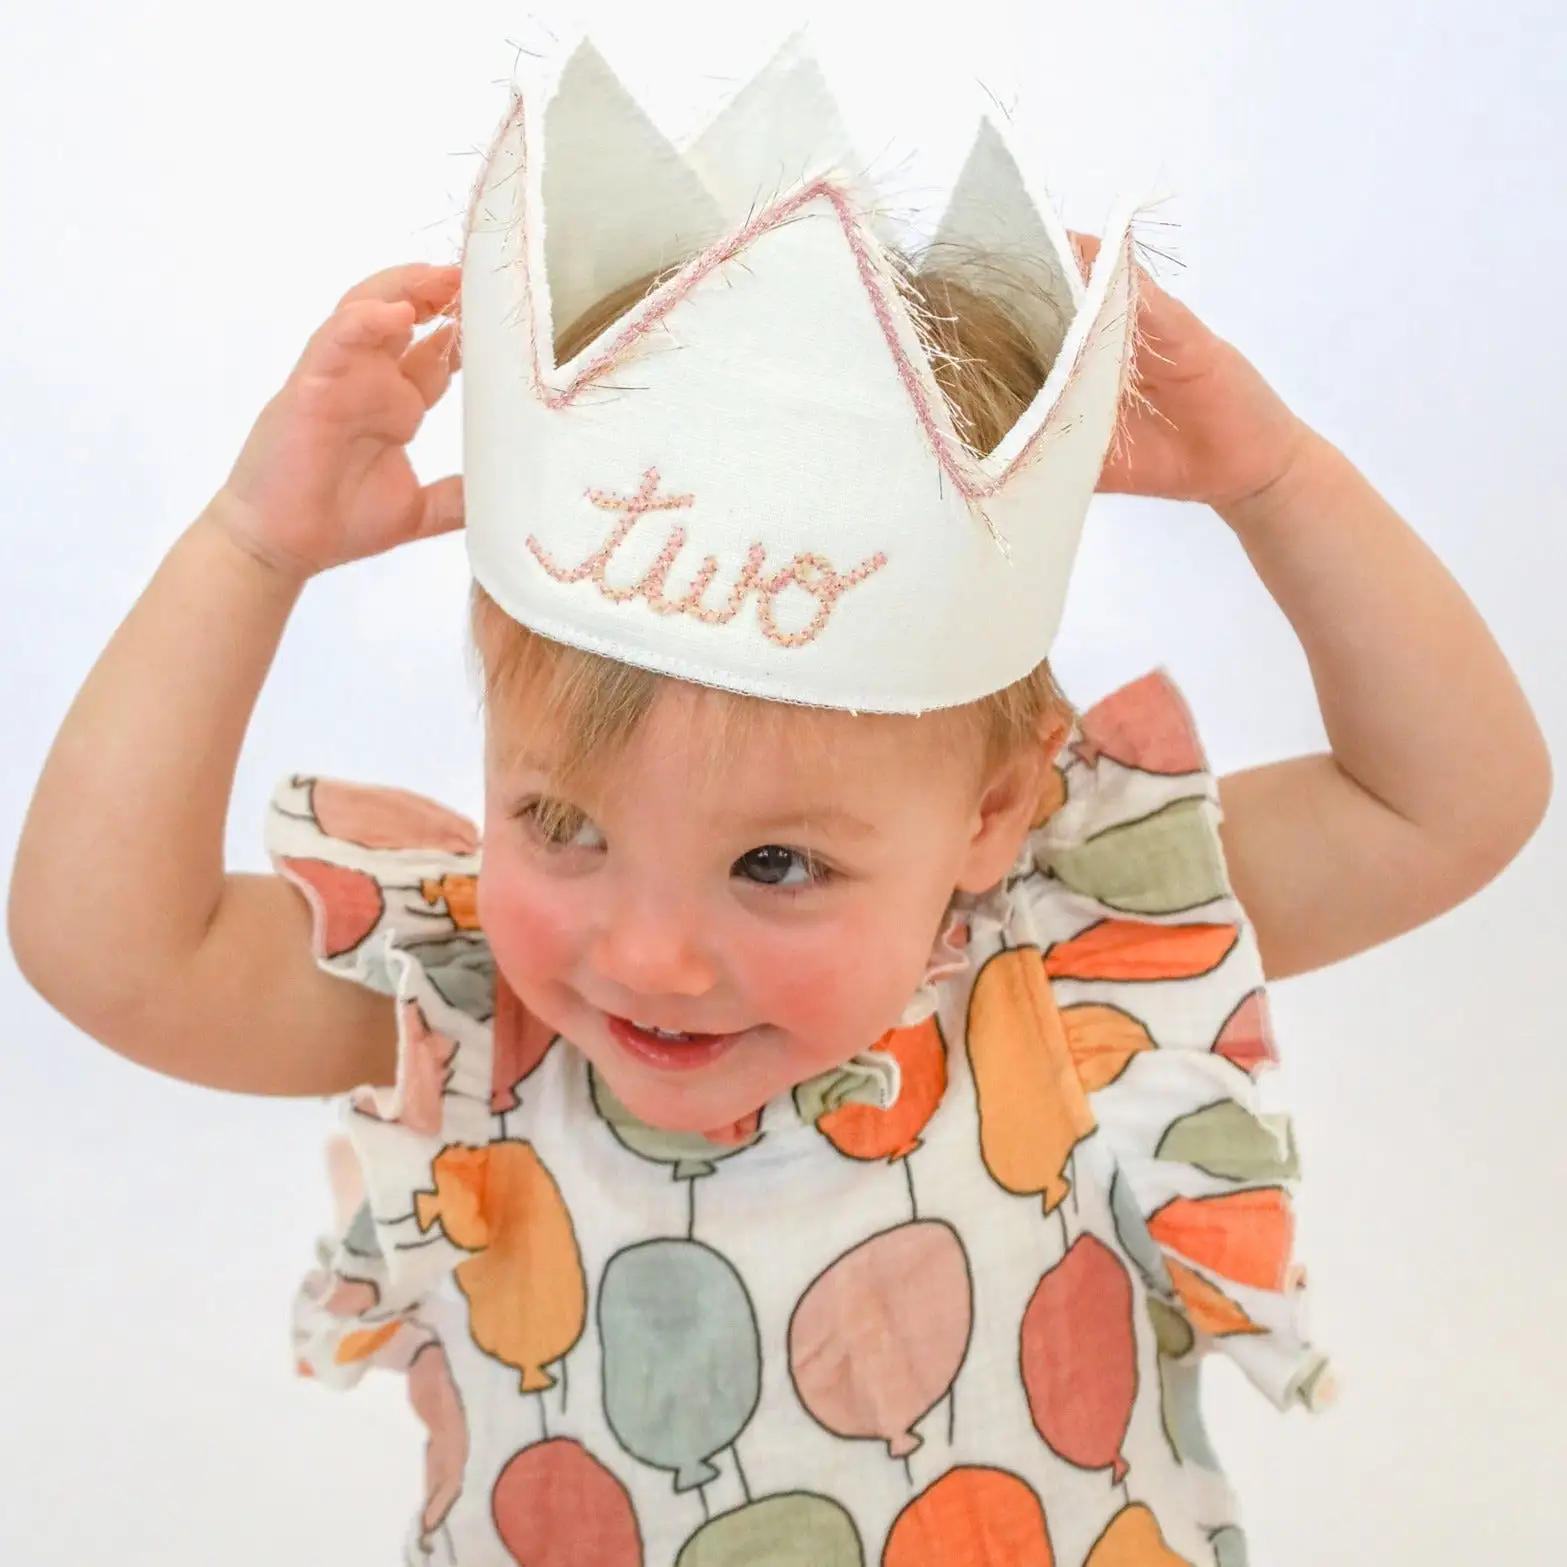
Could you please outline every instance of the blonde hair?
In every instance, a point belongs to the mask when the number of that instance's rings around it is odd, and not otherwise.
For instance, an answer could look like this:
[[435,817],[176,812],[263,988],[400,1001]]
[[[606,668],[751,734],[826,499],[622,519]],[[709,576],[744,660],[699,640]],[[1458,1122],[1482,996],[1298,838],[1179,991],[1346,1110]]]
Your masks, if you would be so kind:
[[[470,623],[488,706],[525,710],[559,728],[562,777],[579,773],[624,743],[644,719],[663,684],[673,679],[545,638],[514,621],[474,582]],[[987,257],[961,255],[939,269],[919,274],[905,263],[902,282],[960,436],[976,455],[985,456],[999,444],[1042,386],[1050,368],[1030,334],[997,295],[970,282],[998,269]],[[1020,680],[971,704],[929,715],[928,720],[966,723],[983,744],[986,765],[996,765],[1075,717],[1046,660]],[[675,271],[671,267],[633,281],[606,296],[557,335],[554,346],[557,363],[573,357]],[[726,716],[745,719],[781,704],[735,693],[713,692],[730,709]],[[1024,281],[1008,274],[1011,288]]]

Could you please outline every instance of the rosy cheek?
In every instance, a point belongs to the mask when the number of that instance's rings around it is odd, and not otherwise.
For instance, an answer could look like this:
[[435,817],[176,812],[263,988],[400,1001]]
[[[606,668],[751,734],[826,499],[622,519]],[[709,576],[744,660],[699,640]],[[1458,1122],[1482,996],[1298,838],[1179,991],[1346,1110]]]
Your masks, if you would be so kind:
[[853,1028],[856,1014],[864,1006],[868,956],[851,931],[837,925],[793,931],[763,928],[752,932],[731,956],[760,1015],[787,1027],[798,1036],[837,1036],[846,1026]]
[[577,943],[569,899],[562,899],[555,882],[514,851],[487,850],[479,885],[479,919],[501,972],[525,1005],[535,998],[542,1003],[550,987],[566,978],[572,969]]

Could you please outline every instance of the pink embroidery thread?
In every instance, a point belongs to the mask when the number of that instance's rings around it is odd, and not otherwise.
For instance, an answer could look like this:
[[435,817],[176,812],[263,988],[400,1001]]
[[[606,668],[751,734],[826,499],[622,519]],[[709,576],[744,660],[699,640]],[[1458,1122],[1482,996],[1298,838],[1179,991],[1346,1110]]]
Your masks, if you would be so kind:
[[[1044,421],[1001,473],[985,476],[975,461],[944,430],[925,382],[904,350],[895,325],[873,247],[862,230],[849,195],[827,178],[820,178],[757,214],[747,224],[716,242],[650,295],[600,353],[587,362],[564,389],[551,388],[544,380],[528,251],[531,220],[527,110],[521,94],[492,146],[491,156],[514,127],[519,142],[520,276],[528,322],[534,388],[541,401],[553,410],[571,404],[586,387],[614,370],[631,346],[653,329],[709,273],[742,251],[763,233],[783,223],[816,197],[824,197],[833,207],[853,253],[856,266],[900,378],[911,399],[918,420],[946,474],[964,500],[977,505],[1000,491],[1032,457],[1042,441],[1061,433],[1055,412]],[[1137,320],[1135,239],[1129,232],[1123,246],[1129,273],[1128,307]],[[1060,392],[1076,377],[1090,339],[1085,337]],[[1131,367],[1123,362],[1122,393]],[[1137,344],[1129,341],[1125,358],[1131,358]],[[486,177],[481,169],[476,195]]]
[[[585,496],[598,509],[624,513],[600,547],[573,568],[560,565],[533,534],[526,537],[526,546],[549,577],[565,585],[590,580],[604,598],[619,604],[641,598],[659,615],[687,615],[712,626],[732,622],[751,593],[757,594],[757,618],[764,636],[777,645],[790,648],[806,645],[822,633],[841,595],[882,568],[888,560],[884,552],[876,552],[848,573],[838,573],[827,558],[811,551],[798,554],[780,570],[767,576],[765,546],[753,543],[724,604],[717,609],[701,602],[720,568],[716,556],[705,556],[687,592],[673,599],[664,592],[668,575],[688,536],[682,524],[672,524],[661,551],[640,578],[629,586],[616,586],[605,578],[608,564],[642,517],[652,512],[682,509],[693,505],[693,495],[658,495],[660,476],[656,468],[648,468],[636,493],[624,496],[589,488]],[[790,585],[798,587],[816,601],[816,614],[802,630],[788,633],[778,624],[772,601]]]

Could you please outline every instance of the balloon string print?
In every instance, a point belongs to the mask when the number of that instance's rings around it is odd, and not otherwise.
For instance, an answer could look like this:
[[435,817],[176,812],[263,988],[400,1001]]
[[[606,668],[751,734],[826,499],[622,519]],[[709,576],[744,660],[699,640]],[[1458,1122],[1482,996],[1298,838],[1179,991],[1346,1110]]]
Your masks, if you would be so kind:
[[998,951],[981,969],[970,1000],[967,1037],[978,1102],[982,1161],[1000,1187],[1019,1196],[1040,1195],[1045,1215],[1055,1211],[1073,1188],[1066,1171],[1076,1146],[1096,1129],[1095,1117],[1074,1066],[1069,1040],[1036,946]]
[[451,1244],[476,1254],[456,1266],[454,1279],[468,1302],[471,1337],[482,1351],[521,1373],[520,1391],[543,1393],[557,1382],[545,1367],[562,1359],[579,1340],[586,1318],[586,1279],[571,1218],[554,1180],[529,1143],[509,1139],[478,1148],[455,1145],[444,1148],[432,1164],[435,1190],[416,1194],[416,1215],[421,1231],[439,1224]]
[[671,1239],[640,1243],[615,1253],[603,1274],[598,1301],[604,1407],[608,1425],[623,1448],[642,1463],[671,1472],[675,1491],[700,1490],[720,1475],[711,1458],[734,1445],[755,1413],[761,1390],[761,1339],[754,1308],[739,1275],[726,1258],[698,1241]]
[[872,1049],[896,1061],[900,1083],[897,1100],[886,1108],[844,1100],[849,1089],[864,1077],[851,1066],[833,1077],[796,1088],[795,1103],[802,1120],[814,1123],[818,1131],[844,1156],[862,1162],[902,1163],[907,1184],[912,1218],[920,1217],[910,1156],[920,1148],[922,1134],[945,1095],[948,1080],[947,1047],[938,1021],[934,1016],[920,1023],[889,1031]]
[[620,1144],[646,1161],[672,1166],[672,1179],[688,1183],[686,1239],[694,1239],[696,1219],[694,1181],[714,1174],[718,1164],[754,1145],[762,1136],[760,1110],[744,1118],[728,1131],[728,1140],[719,1142],[696,1133],[670,1131],[649,1125],[633,1115],[618,1098],[597,1069],[589,1067],[590,1094],[596,1112]]
[[817,1423],[839,1437],[884,1441],[890,1457],[906,1460],[922,1445],[914,1427],[952,1391],[967,1355],[973,1324],[973,1290],[968,1258],[956,1231],[945,1222],[924,1219],[883,1231],[840,1256],[811,1283],[795,1307],[788,1329],[789,1371],[800,1402]]

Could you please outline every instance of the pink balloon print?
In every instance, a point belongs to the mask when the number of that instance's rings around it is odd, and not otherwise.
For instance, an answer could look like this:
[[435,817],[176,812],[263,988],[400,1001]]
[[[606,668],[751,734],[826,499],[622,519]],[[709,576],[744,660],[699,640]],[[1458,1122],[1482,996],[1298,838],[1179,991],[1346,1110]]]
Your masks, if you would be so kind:
[[1113,1481],[1120,1482],[1128,1467],[1121,1453],[1136,1397],[1138,1381],[1131,1276],[1116,1254],[1091,1234],[1080,1235],[1061,1262],[1043,1276],[1026,1309],[1021,1329],[1020,1364],[1033,1422],[1042,1439],[1061,1458],[1084,1469],[1111,1468]]
[[327,836],[373,849],[400,850],[414,847],[460,855],[476,854],[479,844],[477,829],[466,818],[437,803],[402,790],[317,779],[310,784],[311,809],[320,828]]
[[967,1256],[955,1231],[945,1223],[926,1219],[881,1232],[838,1258],[813,1282],[795,1308],[789,1327],[789,1366],[796,1391],[804,1407],[826,1429],[842,1437],[884,1440],[891,1456],[903,1459],[922,1444],[912,1428],[948,1393],[965,1359],[972,1327],[973,1301]]
[[518,1109],[517,1086],[538,1067],[554,1040],[554,1032],[525,1009],[498,970],[495,979],[495,1001],[493,1019],[493,1052],[491,1110],[496,1114]]
[[373,877],[320,860],[304,858],[289,858],[278,861],[281,872],[305,893],[313,914],[313,947],[319,956],[330,959],[352,952],[375,929],[385,908],[382,893]]
[[1082,716],[1079,727],[1083,737],[1073,749],[1091,767],[1102,754],[1127,767],[1159,775],[1174,776],[1202,771],[1206,764],[1194,723],[1181,695],[1163,671],[1157,671],[1116,691]]
[[1279,1060],[1274,1042],[1266,995],[1260,987],[1249,993],[1230,1015],[1222,1027],[1212,1047],[1213,1051],[1254,1076],[1265,1067],[1276,1065]]
[[[432,1136],[441,1130],[444,1117],[444,1094],[453,1074],[457,1045],[455,1040],[430,1028],[421,1008],[414,1002],[399,1003],[400,1058],[397,1084],[402,1108],[391,1120],[423,1135]],[[375,1089],[358,1089],[349,1096],[355,1109],[374,1118],[387,1119],[379,1109]]]
[[428,1342],[416,1352],[407,1370],[409,1399],[427,1432],[425,1465],[426,1499],[421,1518],[421,1530],[426,1542],[442,1524],[461,1493],[469,1441],[463,1406],[455,1385],[446,1353],[438,1342]]
[[518,1567],[643,1567],[642,1539],[630,1497],[620,1481],[576,1441],[553,1439],[525,1448],[508,1461],[497,1480],[491,1497],[492,1517],[503,1544]]

